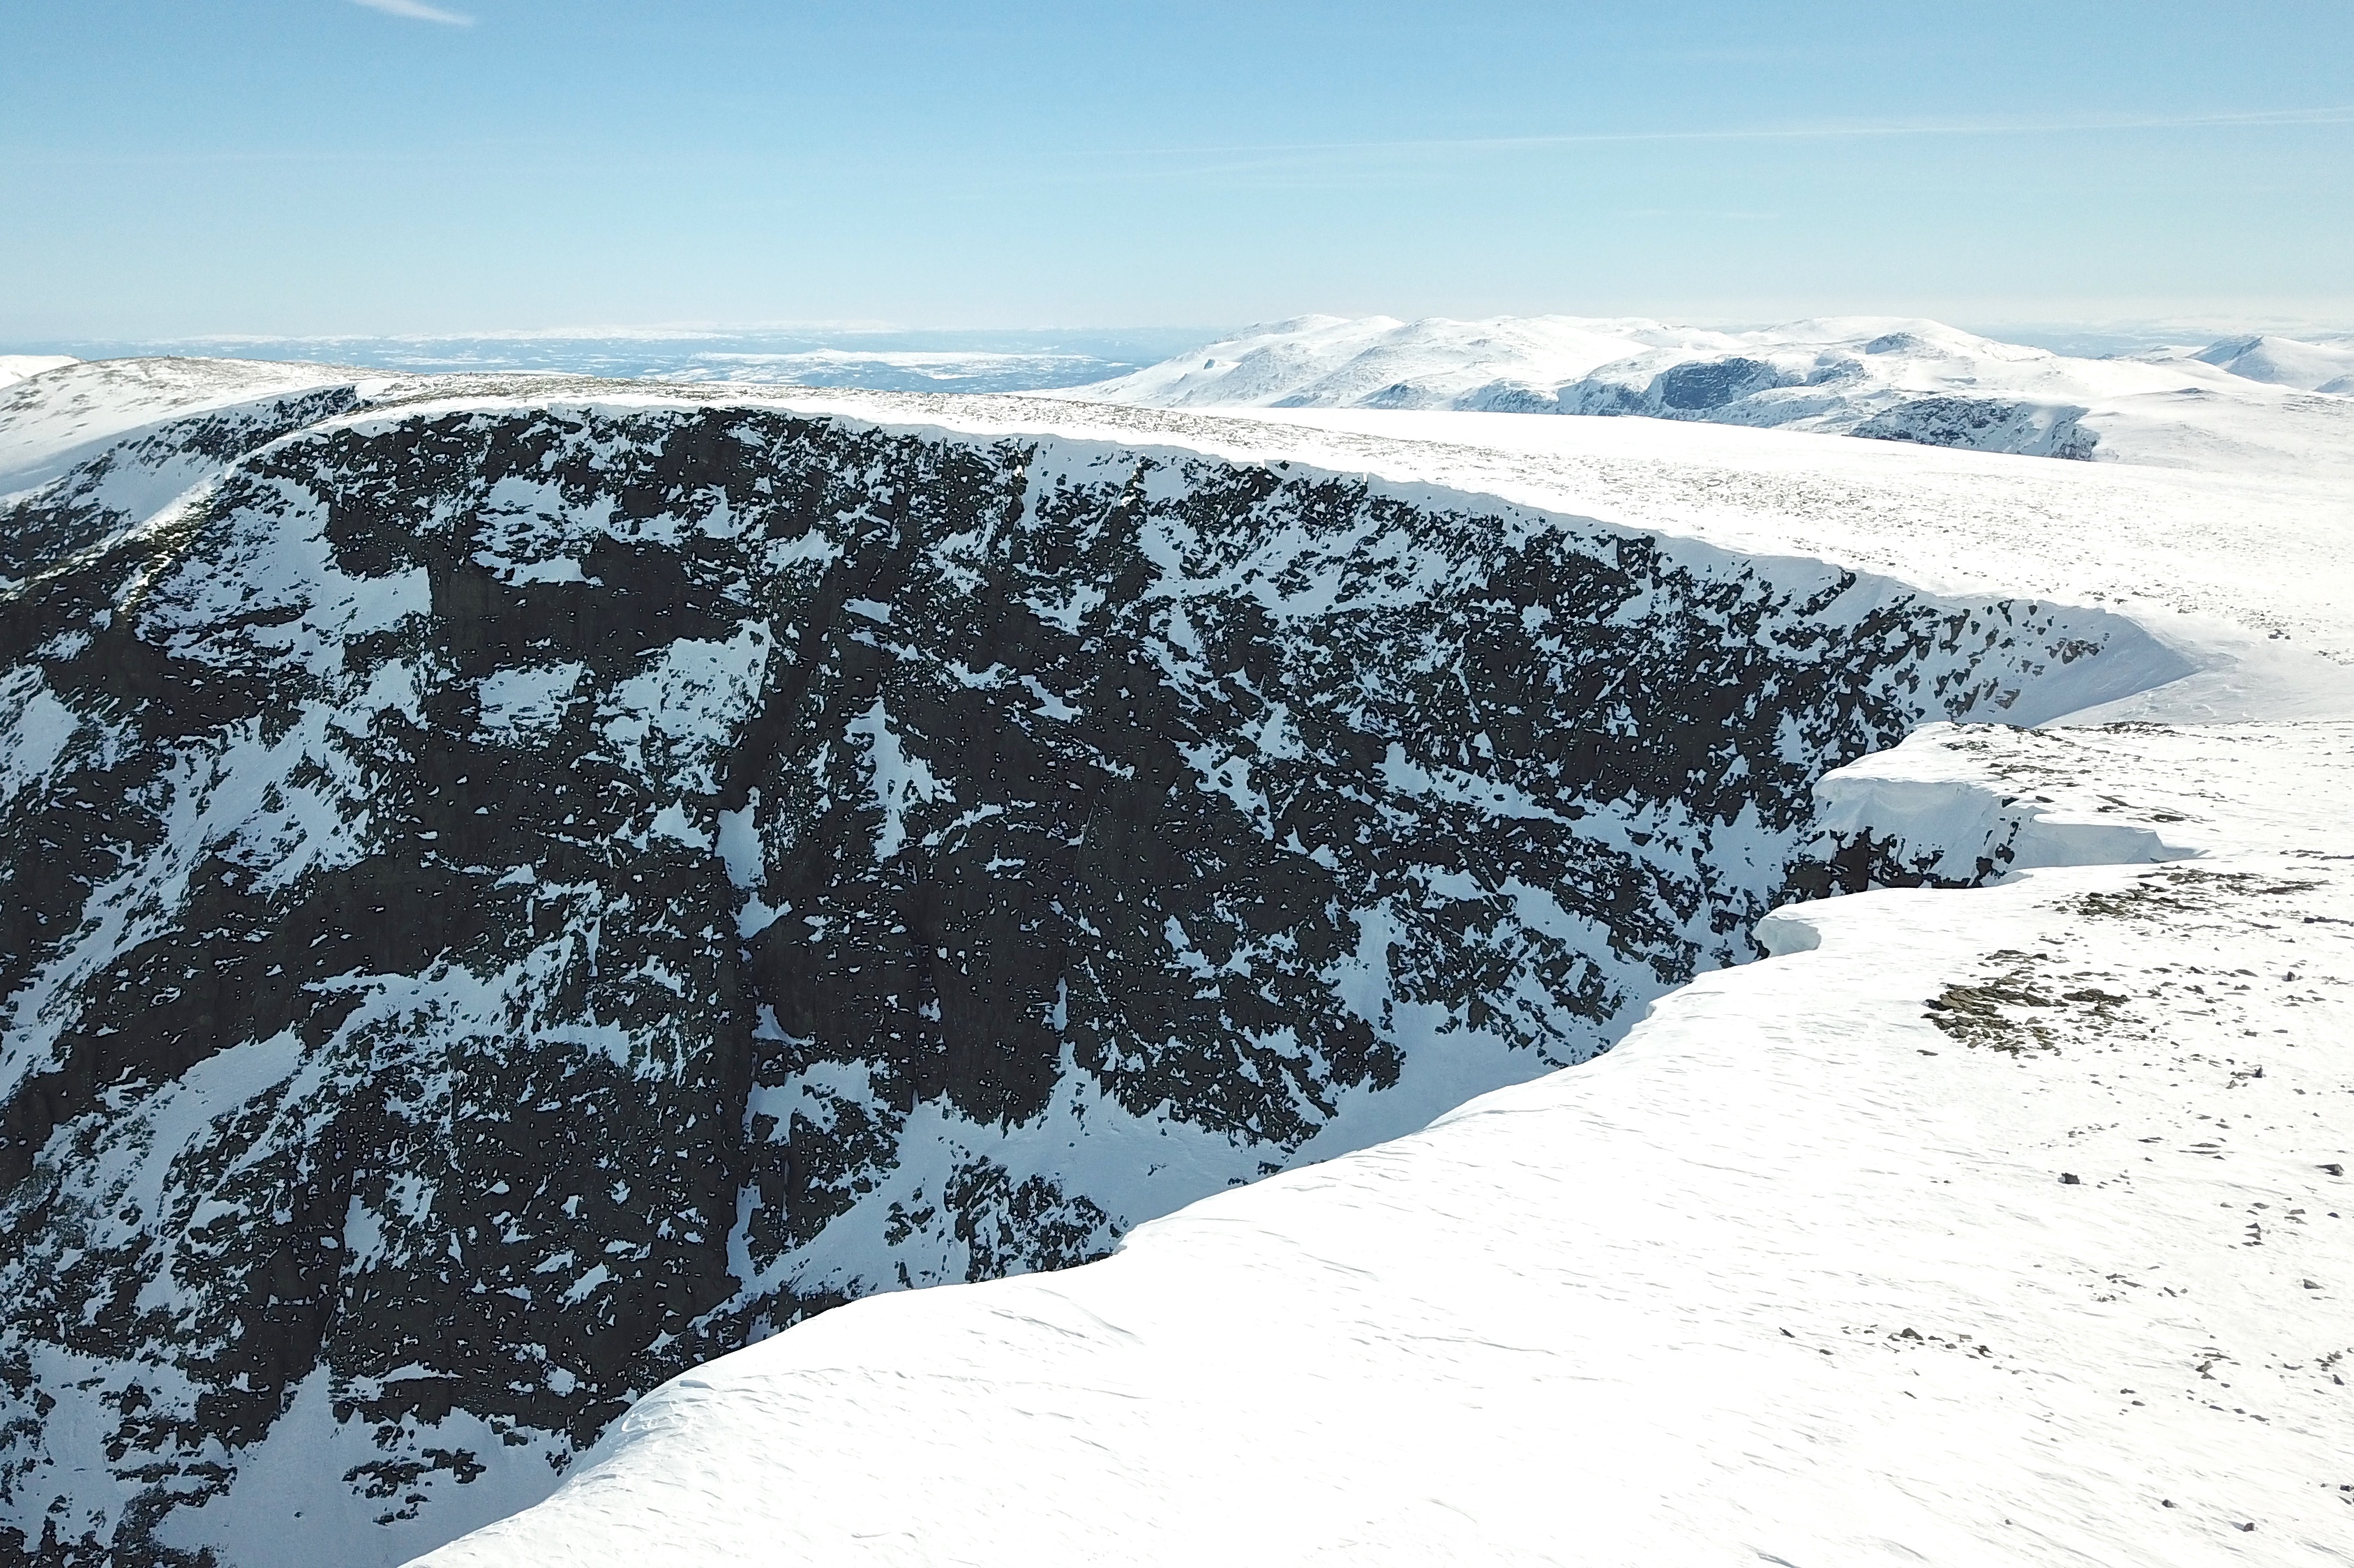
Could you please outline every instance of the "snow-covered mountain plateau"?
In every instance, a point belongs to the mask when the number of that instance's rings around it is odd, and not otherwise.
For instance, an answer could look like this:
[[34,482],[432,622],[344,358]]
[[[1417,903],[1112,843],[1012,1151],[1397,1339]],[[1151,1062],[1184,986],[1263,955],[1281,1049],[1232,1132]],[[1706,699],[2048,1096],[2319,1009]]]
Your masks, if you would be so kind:
[[2189,350],[2114,359],[2078,358],[1965,333],[1932,321],[1878,317],[1821,319],[1736,332],[1638,320],[1541,317],[1465,321],[1310,316],[1252,330],[1070,395],[1157,408],[1325,408],[1625,416],[1797,429],[2016,454],[2270,471],[2354,461],[2353,345],[2246,335]]
[[[0,1550],[56,1563],[394,1563],[524,1509],[437,1562],[1168,1559],[1653,1562],[1740,1542],[1806,1562],[1827,1531],[2046,1562],[1979,1505],[2139,1550],[2234,1510],[2308,1532],[2330,1517],[2317,1455],[2348,1434],[2317,1336],[2351,1254],[2323,1215],[2349,1067],[2328,863],[2354,702],[2344,486],[2325,464],[2262,474],[2086,463],[1662,422],[1308,408],[1243,417],[1092,404],[130,360],[48,368],[0,391]],[[2183,1486],[2183,1517],[2137,1524],[2118,1489],[2172,1441],[2223,1444],[2197,1401],[2106,1416],[2054,1391],[2189,1336],[2298,1392],[2228,1430],[2264,1447],[2260,1487]],[[2024,1172],[2123,1097],[2155,1136],[2283,1096],[2263,1150],[2267,1252],[2235,1275],[2190,1223],[2226,1170],[2200,1150],[2126,1182],[2074,1155],[2066,1214]],[[2051,1294],[2094,1263],[2222,1280],[2223,1304],[2130,1313]],[[2192,922],[2219,956],[2310,943],[2243,993],[2142,972]],[[2079,1482],[2030,1488],[2024,1435],[2063,1433],[2095,1457]],[[2272,1261],[2290,1253],[2317,1283],[2267,1317]],[[2293,1061],[2229,1033],[2289,1025]]]

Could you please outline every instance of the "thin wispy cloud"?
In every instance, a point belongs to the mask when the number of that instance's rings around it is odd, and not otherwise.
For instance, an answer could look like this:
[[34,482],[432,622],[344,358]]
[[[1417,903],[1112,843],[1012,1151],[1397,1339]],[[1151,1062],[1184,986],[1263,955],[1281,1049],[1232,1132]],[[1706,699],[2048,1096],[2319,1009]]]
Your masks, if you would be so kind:
[[1611,132],[1489,138],[1449,139],[1364,145],[1503,147],[1625,142],[1811,140],[1882,137],[1967,137],[2202,128],[2328,125],[2354,122],[2354,106],[2342,105],[2260,111],[2080,117],[2058,119],[1828,123],[1809,126],[1732,128],[1713,130]]
[[1403,139],[1321,143],[1218,144],[1161,148],[1097,149],[1098,154],[1213,156],[1253,160],[1210,166],[1200,173],[1236,171],[1289,160],[1362,156],[1500,153],[1617,144],[1839,141],[1850,139],[1970,138],[2092,133],[2162,130],[2354,125],[2354,104],[2259,111],[1929,122],[1848,122],[1702,129],[1604,131],[1509,136]]
[[1351,188],[1496,160],[1656,147],[1890,141],[1970,140],[2162,132],[2196,130],[2222,132],[2299,127],[2331,127],[2354,123],[2354,105],[2243,112],[1828,123],[1711,128],[1615,130],[1480,137],[1410,138],[1341,142],[1090,149],[1076,155],[1082,168],[1116,159],[1123,177],[1159,181],[1215,180],[1271,189]]
[[406,18],[450,26],[467,26],[473,25],[473,16],[451,11],[416,0],[352,0],[352,3],[389,15]]
[[[1317,142],[1102,144],[1044,150],[1021,175],[1025,184],[1092,184],[1105,179],[1171,181],[1231,178],[1272,188],[1353,185],[1397,177],[1402,171],[1452,169],[1482,161],[1577,151],[1653,146],[1894,140],[1958,140],[2141,133],[2187,130],[2223,132],[2354,126],[2354,103],[2261,111],[2067,117],[1843,122],[1710,128],[1606,130],[1479,137],[1447,137]],[[287,164],[569,165],[578,155],[569,141],[535,136],[432,146],[359,147],[196,148],[175,143],[167,149],[93,152],[0,143],[0,157],[20,167]],[[350,0],[387,14],[456,26],[472,26],[475,18],[411,0]],[[642,146],[610,153],[609,166],[634,161],[668,167],[674,153]],[[743,162],[771,169],[767,154],[738,148],[711,153],[705,163]],[[954,153],[937,153],[928,162],[935,173],[959,167]],[[977,199],[987,185],[964,180],[961,187]],[[1717,217],[1745,219],[1760,214],[1722,212]]]

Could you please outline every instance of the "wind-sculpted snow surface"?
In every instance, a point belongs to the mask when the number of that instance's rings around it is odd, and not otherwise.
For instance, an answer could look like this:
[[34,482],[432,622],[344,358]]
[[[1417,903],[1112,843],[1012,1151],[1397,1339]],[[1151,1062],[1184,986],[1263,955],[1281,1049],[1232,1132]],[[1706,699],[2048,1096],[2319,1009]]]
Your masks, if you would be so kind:
[[[1755,559],[1452,493],[1103,442],[874,425],[752,403],[483,401],[368,409],[346,385],[196,414],[81,459],[10,509],[16,584],[0,593],[1,1225],[1,1549],[69,1562],[393,1562],[537,1499],[638,1395],[691,1366],[854,1296],[1059,1266],[1102,1255],[1132,1225],[1227,1185],[1407,1131],[1473,1094],[1595,1055],[1667,988],[1738,959],[1808,831],[1816,778],[1934,716],[2043,718],[2185,668],[2118,617],[2020,601],[1939,599],[1803,560]],[[139,515],[107,487],[130,471],[205,478]]]

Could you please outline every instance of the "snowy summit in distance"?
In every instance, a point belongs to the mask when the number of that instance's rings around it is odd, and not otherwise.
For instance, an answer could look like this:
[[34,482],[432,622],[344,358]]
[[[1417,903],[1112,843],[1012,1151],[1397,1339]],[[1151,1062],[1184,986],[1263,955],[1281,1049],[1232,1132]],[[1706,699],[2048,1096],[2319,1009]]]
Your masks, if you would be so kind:
[[1164,408],[1332,408],[1629,416],[1788,429],[2017,454],[2280,472],[2343,461],[2354,444],[2353,346],[2257,336],[2125,358],[2089,359],[1979,336],[1927,319],[1830,316],[1753,330],[1728,331],[1628,318],[1502,317],[1479,321],[1310,316],[1249,330],[1142,370],[1073,391],[1090,399]]
[[[2223,339],[2188,357],[2222,368],[2240,377],[2337,395],[2354,395],[2354,343],[2310,343],[2274,335],[2252,334]],[[2169,356],[2151,356],[2162,362]]]

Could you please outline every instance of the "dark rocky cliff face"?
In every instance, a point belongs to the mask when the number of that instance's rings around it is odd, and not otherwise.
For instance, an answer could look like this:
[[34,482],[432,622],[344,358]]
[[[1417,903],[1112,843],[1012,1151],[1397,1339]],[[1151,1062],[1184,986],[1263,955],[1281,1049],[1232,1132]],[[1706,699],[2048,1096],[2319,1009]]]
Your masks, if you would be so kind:
[[1137,1223],[1230,1182],[1405,1131],[1469,1096],[1602,1051],[1649,999],[1699,969],[1738,960],[1806,826],[1812,780],[1927,716],[2023,715],[2147,643],[2121,620],[2018,602],[1943,602],[1800,562],[1760,563],[1459,496],[1069,441],[883,430],[767,408],[493,406],[333,421],[355,398],[324,393],[290,413],[207,416],[141,440],[218,454],[215,488],[143,524],[106,506],[86,466],[6,514],[16,587],[0,592],[0,1556],[65,1562],[392,1562],[536,1498],[633,1397],[701,1360],[857,1294],[1085,1261]]

